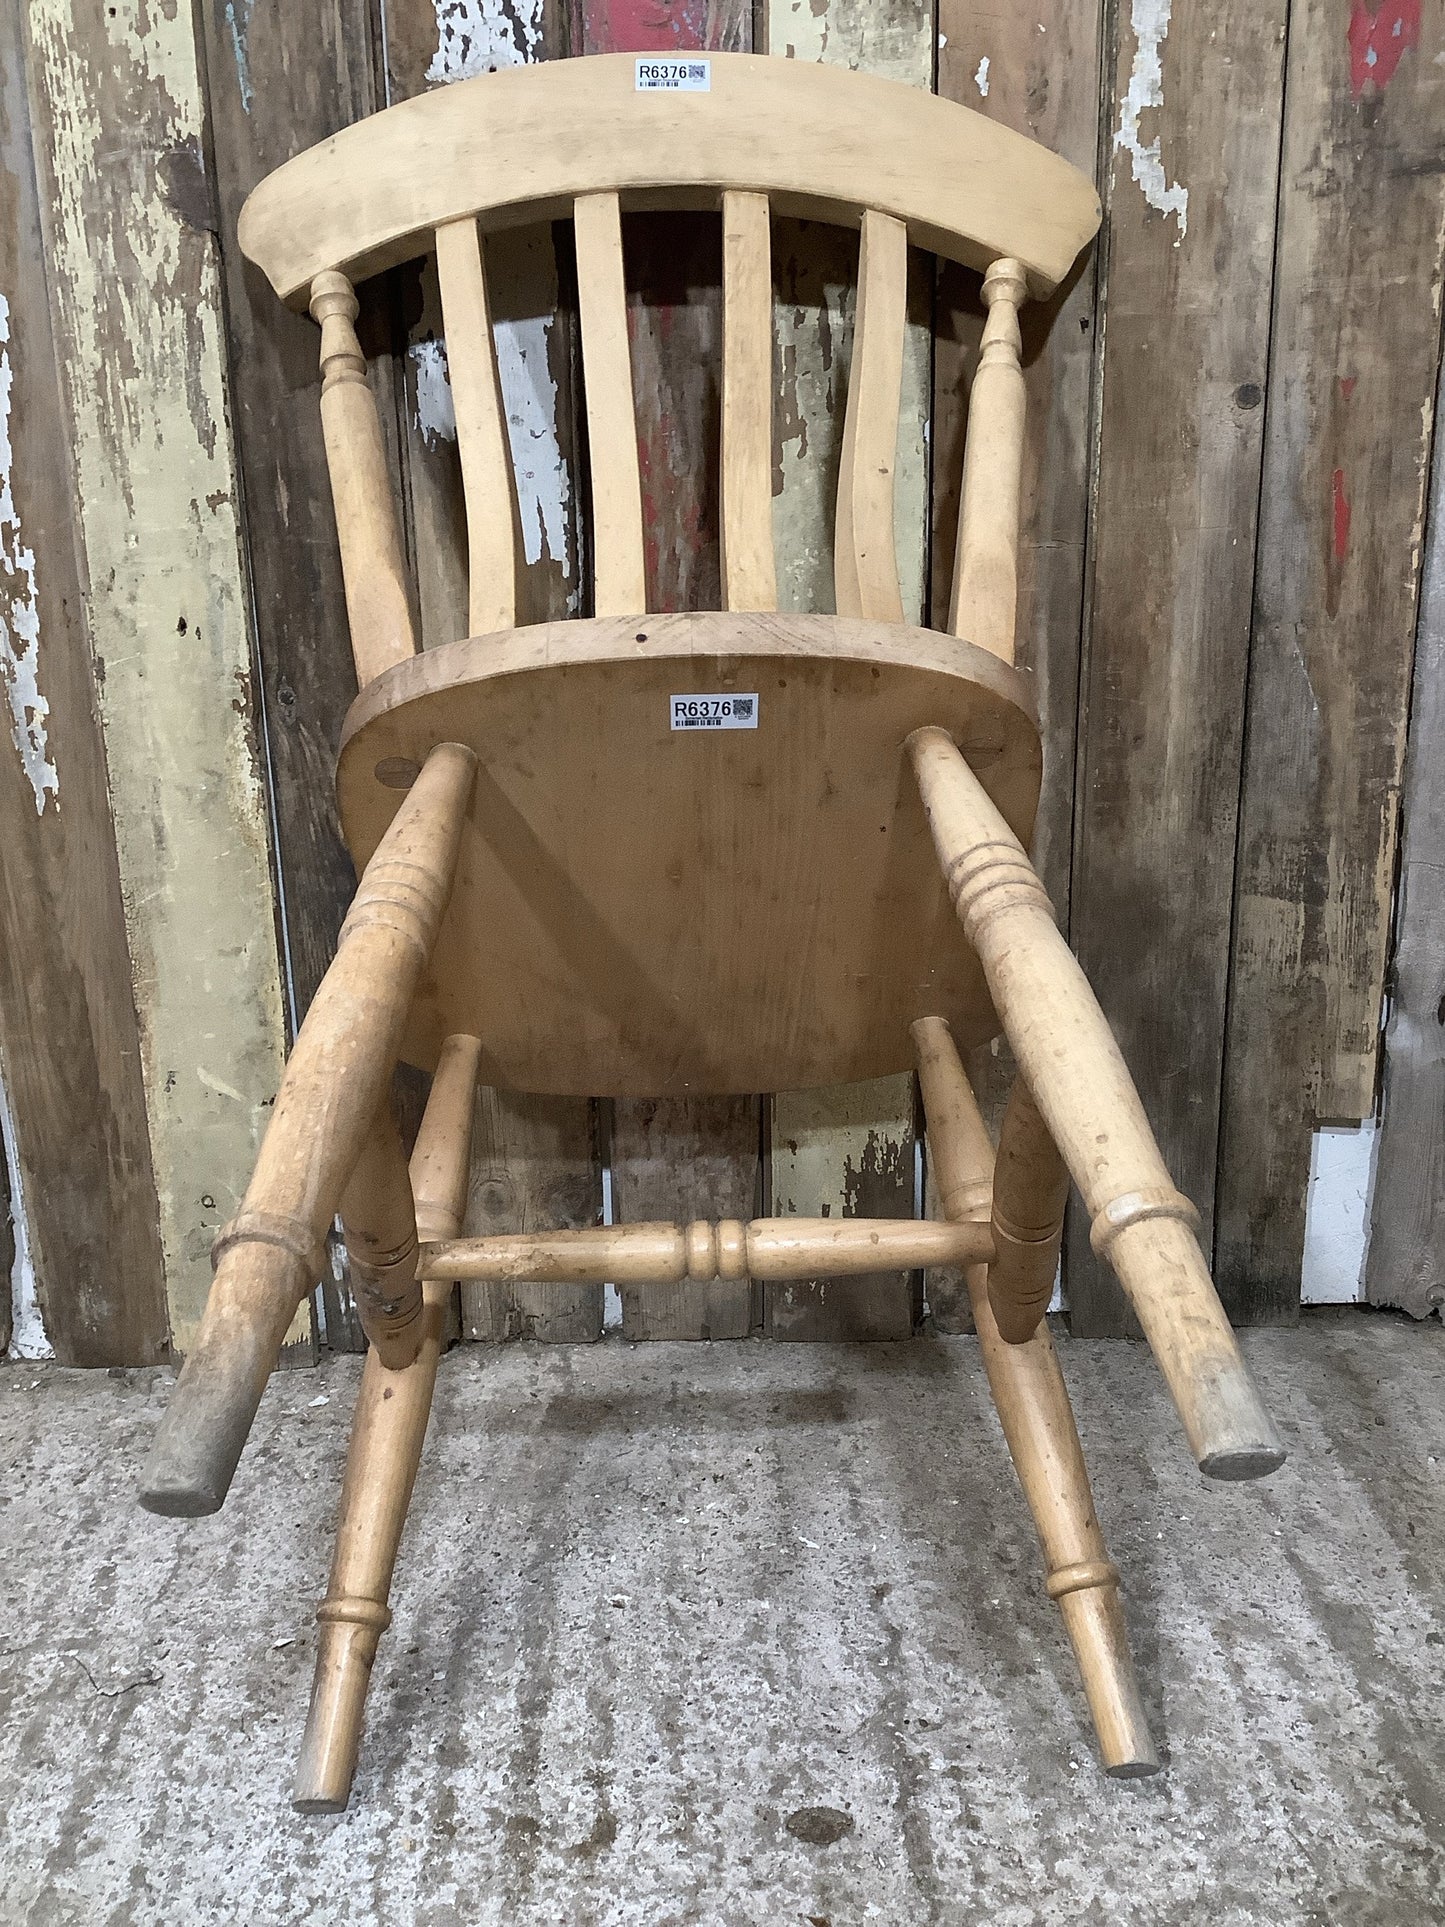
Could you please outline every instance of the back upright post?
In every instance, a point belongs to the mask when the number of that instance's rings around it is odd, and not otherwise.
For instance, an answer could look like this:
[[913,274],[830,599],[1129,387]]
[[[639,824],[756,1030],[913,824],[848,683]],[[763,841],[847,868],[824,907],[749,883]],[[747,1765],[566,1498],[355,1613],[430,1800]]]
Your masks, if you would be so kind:
[[970,393],[962,491],[949,626],[952,632],[986,648],[1006,662],[1013,662],[1015,645],[1017,562],[1025,408],[1018,311],[1028,292],[1023,263],[1010,257],[993,261],[983,279],[983,298],[988,308],[978,366]]
[[341,557],[349,626],[358,682],[363,687],[390,666],[414,655],[417,651],[394,496],[384,454],[379,419],[355,325],[359,307],[350,281],[340,271],[318,273],[311,285],[311,315],[321,326],[322,423]]

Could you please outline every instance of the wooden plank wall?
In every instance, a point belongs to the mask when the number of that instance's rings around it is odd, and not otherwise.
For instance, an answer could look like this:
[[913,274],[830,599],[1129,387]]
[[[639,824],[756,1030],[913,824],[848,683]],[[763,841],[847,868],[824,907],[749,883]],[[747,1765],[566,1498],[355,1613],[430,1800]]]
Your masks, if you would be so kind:
[[[1295,1315],[1312,1130],[1376,1115],[1382,997],[1392,989],[1371,1299],[1439,1308],[1439,816],[1440,492],[1427,597],[1419,602],[1445,242],[1445,0],[1298,0],[1190,11],[1160,0],[1052,0],[1004,14],[927,0],[330,0],[309,9],[0,1],[0,988],[0,1069],[11,1207],[37,1302],[24,1322],[74,1362],[137,1363],[183,1349],[204,1296],[208,1239],[243,1187],[282,1053],[328,962],[353,879],[331,807],[330,758],[353,684],[317,412],[314,327],[281,309],[235,246],[235,215],[253,183],[292,152],[386,104],[502,65],[609,50],[744,48],[889,72],[1036,136],[1100,178],[1105,235],[1054,301],[1024,316],[1030,411],[1018,652],[1034,673],[1050,747],[1036,853],[1066,928],[1102,995],[1182,1186],[1202,1207],[1230,1310],[1246,1321]],[[616,1217],[913,1210],[919,1146],[911,1078],[850,1090],[715,1102],[595,1105],[480,1093],[469,1229],[575,1225]],[[650,595],[665,609],[716,603],[720,237],[715,224],[655,215],[626,224],[630,335],[644,482]],[[519,477],[526,620],[585,612],[590,591],[570,231],[546,226],[491,241],[499,364]],[[775,530],[784,607],[832,607],[832,505],[850,355],[856,238],[816,224],[776,222]],[[361,326],[397,478],[424,647],[465,629],[464,536],[436,282],[413,266],[366,289]],[[968,386],[980,325],[976,278],[914,262],[897,521],[907,609],[941,620],[948,598]],[[916,1326],[924,1281],[898,1276],[766,1293],[745,1285],[620,1304],[627,1336],[903,1336]],[[476,1289],[460,1307],[466,1336],[595,1338],[604,1320],[600,1288]],[[1119,1297],[1073,1227],[1065,1264],[1077,1329],[1128,1330]],[[324,1288],[328,1342],[359,1343],[342,1276]],[[956,1277],[925,1281],[941,1329],[967,1324]],[[995,1114],[1011,1069],[1000,1047],[973,1066]]]
[[[1374,1220],[1366,1277],[1366,1295],[1371,1303],[1398,1306],[1420,1318],[1445,1308],[1445,1004],[1445,753],[1445,499],[1445,439],[1436,428],[1429,527],[1415,656],[1394,955],[1384,1047],[1383,1109]],[[1443,368],[1435,420],[1445,420],[1445,372]]]

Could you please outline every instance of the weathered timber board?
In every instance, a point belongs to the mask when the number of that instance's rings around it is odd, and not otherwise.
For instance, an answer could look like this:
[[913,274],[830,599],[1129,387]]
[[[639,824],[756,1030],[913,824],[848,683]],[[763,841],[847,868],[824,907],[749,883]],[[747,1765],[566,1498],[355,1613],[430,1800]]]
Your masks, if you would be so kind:
[[[660,214],[630,218],[623,229],[629,292],[629,329],[642,487],[648,600],[651,611],[719,608],[719,536],[720,406],[722,315],[720,222],[695,215]],[[659,1103],[618,1098],[612,1108],[611,1153],[613,1211],[618,1222],[685,1216],[730,1217],[744,1198],[752,1216],[759,1166],[759,1099],[733,1098]],[[578,53],[752,49],[752,10],[745,0],[687,0],[641,8],[628,0],[575,0],[574,48]],[[623,1291],[623,1330],[631,1339],[745,1336],[751,1322],[752,1285],[744,1278],[674,1292]]]
[[1217,1275],[1228,1309],[1239,1320],[1284,1321],[1297,1313],[1312,1128],[1318,1122],[1363,1119],[1373,1111],[1412,658],[1445,244],[1445,6],[1356,8],[1351,18],[1318,0],[1291,8],[1276,291],[1258,577],[1255,606],[1218,1193]]
[[13,1200],[0,1156],[0,1353],[9,1342],[11,1269],[16,1255],[9,1210],[23,1210],[44,1331],[60,1360],[77,1365],[151,1364],[166,1355],[168,1319],[127,939],[71,518],[74,494],[49,308],[25,80],[22,10],[17,0],[0,3],[0,698],[0,1045],[0,1067],[19,1183]]
[[[1234,854],[1268,355],[1285,6],[1272,3],[1163,11],[1137,8],[1119,23],[1117,58],[1105,90],[1108,149],[1095,490],[1091,522],[1091,580],[1082,689],[1070,934],[1136,1081],[1175,1182],[1201,1209],[1207,1251],[1218,1135]],[[1093,1257],[1082,1212],[1071,1214],[1065,1264],[1073,1329],[1103,1336],[1135,1328],[1112,1274]]]
[[1445,373],[1443,368],[1436,404],[1430,510],[1414,664],[1388,1021],[1384,1036],[1383,1108],[1365,1285],[1368,1302],[1400,1307],[1418,1318],[1445,1309],[1445,753],[1445,439]]
[[[843,427],[858,251],[857,237],[820,224],[783,220],[774,223],[775,337],[779,384],[775,407],[774,533],[780,608],[825,611],[834,609],[832,556],[835,500]],[[916,1142],[914,1079],[904,1075],[826,1094],[782,1092],[774,1097],[769,1121],[771,1209],[806,1214],[912,1215]],[[767,51],[778,57],[829,61],[931,88],[936,30],[932,5],[913,0],[835,0],[824,10],[772,0],[766,9]],[[911,262],[909,314],[896,466],[895,523],[905,621],[920,621],[926,601],[928,545],[928,423],[932,359],[932,281],[920,259]],[[905,1273],[765,1288],[765,1327],[773,1336],[822,1340],[855,1336],[902,1338],[912,1330],[921,1301],[921,1280]]]
[[207,1298],[211,1238],[239,1202],[280,1076],[284,1027],[265,792],[226,394],[216,222],[203,157],[204,116],[191,11],[124,4],[78,12],[53,0],[27,8],[27,61],[57,353],[64,371],[88,617],[128,936],[173,1348],[186,1351]]
[[[478,1094],[465,1233],[470,1236],[499,1232],[589,1228],[601,1222],[600,1161],[595,1141],[578,1141],[578,1118],[588,1124],[596,1109],[559,1097],[521,1097],[484,1087]],[[463,1336],[491,1342],[528,1336],[563,1343],[591,1342],[601,1336],[603,1320],[602,1287],[567,1283],[521,1286],[508,1291],[468,1281],[461,1286]]]
[[[313,10],[205,8],[207,92],[230,362],[230,388],[274,812],[293,1029],[300,1022],[331,959],[356,879],[335,818],[332,766],[342,718],[356,691],[319,413],[318,330],[309,318],[285,308],[239,251],[235,224],[250,188],[291,156],[375,109],[368,10],[363,0],[336,0]],[[344,1248],[336,1243],[334,1271],[321,1280],[327,1342],[334,1350],[362,1350],[365,1342],[347,1284]],[[383,357],[370,373],[382,390],[383,420],[390,411],[391,364]],[[363,328],[371,349],[377,331],[370,295]]]
[[[524,562],[519,581],[519,620],[541,621],[579,613],[580,591],[576,473],[575,300],[570,294],[569,229],[547,226],[515,230],[487,241],[486,258],[498,364],[516,477]],[[398,391],[405,502],[424,649],[467,634],[467,548],[463,497],[447,369],[445,336],[434,265],[398,271],[403,339]],[[541,1099],[483,1089],[478,1093],[467,1226],[468,1234],[579,1227],[600,1221],[603,1190],[593,1107],[585,1100]],[[474,75],[562,54],[568,29],[561,8],[543,0],[515,0],[484,13],[434,0],[385,0],[388,103]],[[602,1329],[602,1287],[475,1284],[462,1287],[462,1330],[468,1338],[494,1340],[526,1335],[565,1343],[595,1339]]]
[[[1020,542],[1016,660],[1032,673],[1044,741],[1044,785],[1031,853],[1067,931],[1075,780],[1075,746],[1089,490],[1090,410],[1096,319],[1096,254],[1092,249],[1053,298],[1022,310],[1027,412]],[[1102,10],[1098,0],[1055,0],[1040,9],[984,13],[960,0],[940,0],[937,91],[1038,141],[1093,176],[1099,140]],[[947,627],[971,379],[982,325],[977,278],[945,266],[938,289],[933,397],[931,621]],[[996,1132],[1014,1067],[1004,1040],[971,1054],[970,1075],[985,1115]],[[972,1317],[962,1272],[939,1270],[926,1275],[929,1314],[941,1331],[972,1330]],[[926,1176],[925,1213],[941,1216],[930,1169]]]

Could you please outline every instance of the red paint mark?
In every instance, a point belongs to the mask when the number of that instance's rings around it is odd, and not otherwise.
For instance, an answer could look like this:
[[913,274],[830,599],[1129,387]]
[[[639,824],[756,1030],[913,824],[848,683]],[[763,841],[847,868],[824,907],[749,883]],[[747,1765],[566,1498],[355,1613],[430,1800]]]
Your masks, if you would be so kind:
[[1340,377],[1339,382],[1340,393],[1344,399],[1349,400],[1352,396],[1356,387],[1358,378],[1354,376]]
[[1335,559],[1342,563],[1347,555],[1351,518],[1351,506],[1345,490],[1345,471],[1337,467],[1332,473],[1333,543]]
[[708,43],[708,8],[705,0],[586,0],[584,7],[585,52],[667,52],[700,48]]
[[1347,34],[1351,63],[1351,88],[1353,97],[1359,100],[1367,84],[1371,84],[1376,93],[1382,93],[1392,78],[1405,51],[1418,45],[1421,23],[1421,0],[1383,0],[1377,12],[1371,13],[1362,0],[1355,0]]

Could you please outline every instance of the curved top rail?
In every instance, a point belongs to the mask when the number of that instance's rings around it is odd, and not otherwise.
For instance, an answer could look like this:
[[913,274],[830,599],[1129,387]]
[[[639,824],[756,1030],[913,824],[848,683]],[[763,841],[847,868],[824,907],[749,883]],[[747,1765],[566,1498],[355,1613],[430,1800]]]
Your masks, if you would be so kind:
[[240,244],[285,300],[303,306],[310,281],[324,269],[340,269],[354,281],[429,250],[436,225],[475,213],[489,229],[569,215],[578,194],[618,190],[626,207],[716,206],[724,187],[767,193],[775,211],[856,225],[869,208],[904,221],[912,243],[979,270],[1005,254],[1023,261],[1035,296],[1055,288],[1099,226],[1100,204],[1090,180],[1050,151],[963,106],[896,82],[824,65],[763,56],[711,53],[708,92],[638,92],[633,54],[566,59],[479,76],[386,109],[293,158],[256,187],[240,214]]

